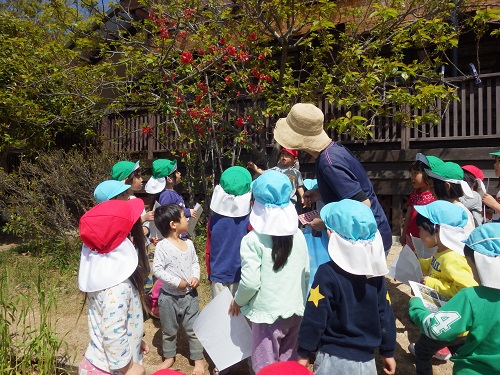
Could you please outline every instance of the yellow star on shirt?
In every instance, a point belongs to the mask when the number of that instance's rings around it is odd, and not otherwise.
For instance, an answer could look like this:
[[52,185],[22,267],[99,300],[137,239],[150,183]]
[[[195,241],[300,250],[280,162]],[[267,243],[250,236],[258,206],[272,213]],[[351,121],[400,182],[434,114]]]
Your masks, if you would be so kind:
[[316,286],[316,287],[310,290],[310,294],[308,300],[309,301],[314,303],[317,308],[318,306],[318,304],[321,299],[326,298],[320,293],[319,289],[319,285]]

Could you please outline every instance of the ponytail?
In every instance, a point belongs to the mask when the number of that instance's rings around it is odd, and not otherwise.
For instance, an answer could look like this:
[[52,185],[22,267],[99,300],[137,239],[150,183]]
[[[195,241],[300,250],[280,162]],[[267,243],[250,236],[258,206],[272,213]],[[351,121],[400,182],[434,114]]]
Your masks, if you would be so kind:
[[291,253],[292,248],[293,244],[293,238],[292,234],[287,236],[272,236],[272,241],[273,243],[271,256],[274,264],[272,269],[276,272],[283,268],[287,262],[288,258]]

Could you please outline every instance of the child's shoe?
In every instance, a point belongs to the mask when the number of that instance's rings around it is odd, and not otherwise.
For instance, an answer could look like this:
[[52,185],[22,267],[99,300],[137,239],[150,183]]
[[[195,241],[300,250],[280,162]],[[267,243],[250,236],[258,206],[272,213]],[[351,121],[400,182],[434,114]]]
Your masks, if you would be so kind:
[[[439,360],[446,361],[451,357],[451,353],[447,347],[445,347],[433,355],[433,357]],[[409,352],[413,355],[415,356],[415,343],[411,343],[408,347]]]

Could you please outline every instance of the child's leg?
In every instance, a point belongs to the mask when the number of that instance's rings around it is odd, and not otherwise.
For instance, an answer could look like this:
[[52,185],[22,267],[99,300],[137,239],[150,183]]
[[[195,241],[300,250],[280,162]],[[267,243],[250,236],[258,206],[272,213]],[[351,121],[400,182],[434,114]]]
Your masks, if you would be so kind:
[[298,336],[302,319],[303,318],[298,316],[294,315],[291,317],[283,320],[283,326],[282,330],[285,335],[281,340],[279,344],[279,362],[288,361],[298,361],[297,346]]
[[159,297],[159,309],[162,334],[162,351],[164,359],[174,359],[176,354],[176,346],[177,332],[179,327],[178,314],[181,311],[179,307],[179,298],[162,292]]
[[194,361],[195,365],[193,372],[194,375],[200,375],[204,373],[203,356],[203,346],[197,338],[193,329],[194,322],[199,314],[199,304],[197,291],[195,290],[181,299],[184,301],[182,306],[183,314],[183,318],[182,323],[188,339],[190,354],[190,359]]

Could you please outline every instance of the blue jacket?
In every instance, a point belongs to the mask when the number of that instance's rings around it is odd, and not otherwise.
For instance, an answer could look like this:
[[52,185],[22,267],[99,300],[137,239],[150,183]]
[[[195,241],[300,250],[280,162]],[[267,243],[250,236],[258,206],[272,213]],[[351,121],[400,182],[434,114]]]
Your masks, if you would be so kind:
[[389,358],[394,356],[396,341],[396,327],[392,308],[388,299],[385,282],[385,277],[375,277],[369,278],[348,273],[343,270],[332,261],[321,265],[318,269],[309,295],[300,329],[298,341],[298,354],[304,358],[308,358],[311,352],[320,351],[350,360],[365,362],[374,359],[374,350],[378,348],[381,355]]

